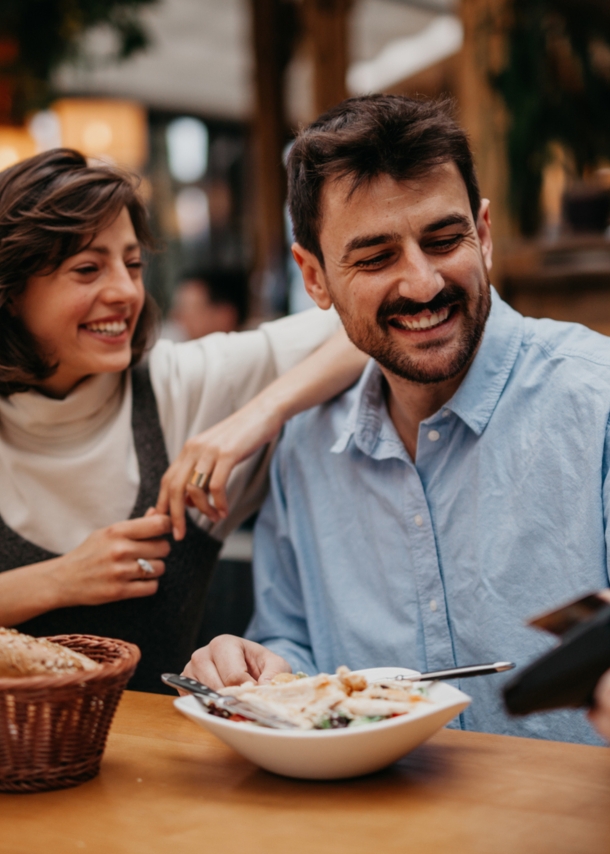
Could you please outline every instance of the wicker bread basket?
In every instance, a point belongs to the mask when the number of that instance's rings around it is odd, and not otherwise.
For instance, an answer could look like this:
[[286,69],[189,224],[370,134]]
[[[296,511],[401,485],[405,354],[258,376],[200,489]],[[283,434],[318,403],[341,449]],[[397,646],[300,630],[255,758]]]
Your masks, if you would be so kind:
[[123,641],[86,635],[60,635],[48,638],[86,655],[103,666],[93,672],[13,678],[0,678],[0,792],[24,793],[71,787],[93,778],[98,772],[109,728],[120,697],[140,658],[138,646]]

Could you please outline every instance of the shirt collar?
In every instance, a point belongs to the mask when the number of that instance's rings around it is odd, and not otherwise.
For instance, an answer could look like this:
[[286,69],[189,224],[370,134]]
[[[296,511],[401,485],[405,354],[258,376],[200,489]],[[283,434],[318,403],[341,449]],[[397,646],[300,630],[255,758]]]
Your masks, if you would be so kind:
[[393,457],[409,459],[405,448],[389,416],[384,396],[384,380],[383,375],[377,363],[372,358],[367,365],[356,387],[354,400],[346,418],[343,429],[331,449],[332,453],[341,453],[345,451],[352,436],[357,447],[365,454],[375,459],[385,459]]
[[523,340],[524,330],[524,320],[522,316],[507,305],[492,286],[492,303],[482,340],[477,353],[463,381],[454,395],[443,408],[451,411],[463,420],[476,435],[481,435],[488,423],[502,393],[514,365]]
[[[477,435],[481,435],[489,421],[514,365],[524,334],[523,317],[508,306],[492,287],[492,305],[480,346],[474,360],[458,390],[442,409],[450,410],[464,421]],[[342,453],[347,447],[351,438],[362,452],[375,459],[384,459],[392,457],[409,458],[389,416],[385,402],[383,376],[376,362],[370,359],[355,390],[355,396],[341,432],[331,449],[332,453]]]

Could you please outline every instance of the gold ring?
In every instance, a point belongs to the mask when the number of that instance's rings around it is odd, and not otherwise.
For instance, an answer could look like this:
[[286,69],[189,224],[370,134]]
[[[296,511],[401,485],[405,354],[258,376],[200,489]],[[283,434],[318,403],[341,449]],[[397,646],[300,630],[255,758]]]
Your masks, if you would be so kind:
[[208,487],[211,476],[211,473],[204,473],[194,470],[190,478],[189,483],[192,485],[205,491]]

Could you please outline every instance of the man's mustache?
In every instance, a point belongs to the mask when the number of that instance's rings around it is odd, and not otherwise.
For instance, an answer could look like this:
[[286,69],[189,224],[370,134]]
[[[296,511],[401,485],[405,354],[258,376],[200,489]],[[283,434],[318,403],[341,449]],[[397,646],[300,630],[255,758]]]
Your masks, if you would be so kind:
[[413,316],[427,310],[434,314],[445,308],[457,304],[467,304],[469,298],[463,288],[455,285],[448,285],[428,302],[422,303],[402,297],[381,305],[377,314],[377,320],[384,321],[391,317],[400,315]]

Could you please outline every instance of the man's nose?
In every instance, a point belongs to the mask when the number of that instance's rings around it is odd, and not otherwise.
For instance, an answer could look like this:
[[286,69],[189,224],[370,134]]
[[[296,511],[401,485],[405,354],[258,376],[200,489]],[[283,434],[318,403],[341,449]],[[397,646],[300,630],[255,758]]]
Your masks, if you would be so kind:
[[426,303],[432,300],[443,288],[445,284],[443,276],[427,256],[419,248],[406,253],[400,272],[400,280],[398,284],[398,291],[401,296],[422,303]]

